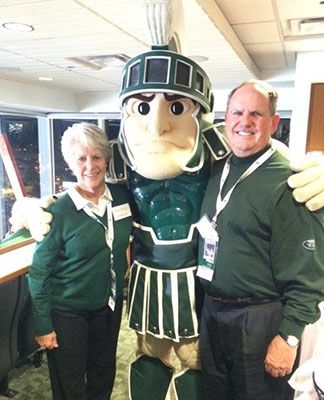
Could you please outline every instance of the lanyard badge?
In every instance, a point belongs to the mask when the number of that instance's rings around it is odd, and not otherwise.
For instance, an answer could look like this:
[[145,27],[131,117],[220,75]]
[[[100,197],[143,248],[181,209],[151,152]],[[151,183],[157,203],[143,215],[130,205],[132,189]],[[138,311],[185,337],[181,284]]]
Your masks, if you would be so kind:
[[209,219],[207,215],[204,215],[197,224],[197,228],[200,234],[203,239],[203,249],[202,255],[199,260],[199,263],[197,272],[197,276],[206,280],[211,281],[213,277],[215,268],[217,255],[219,244],[219,236],[215,228],[215,226]]

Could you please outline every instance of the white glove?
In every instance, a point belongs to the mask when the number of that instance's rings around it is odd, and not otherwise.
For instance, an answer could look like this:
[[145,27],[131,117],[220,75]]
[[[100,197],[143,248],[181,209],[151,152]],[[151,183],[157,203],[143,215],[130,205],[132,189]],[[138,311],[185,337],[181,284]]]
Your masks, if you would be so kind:
[[300,393],[296,400],[308,400],[317,399],[316,392],[314,387],[313,376],[312,376],[314,372],[317,385],[322,389],[324,384],[324,372],[323,363],[321,360],[321,356],[317,356],[308,360],[300,366],[297,369],[289,380],[288,383],[296,392]]
[[279,152],[280,152],[282,156],[283,156],[287,159],[289,159],[290,155],[289,152],[289,148],[282,142],[276,139],[271,138],[272,147],[275,149]]
[[45,235],[49,232],[50,228],[50,223],[52,220],[52,215],[44,210],[43,208],[46,208],[56,200],[51,196],[46,196],[41,199],[31,198],[25,197],[16,201],[13,206],[12,211],[11,217],[9,221],[12,226],[12,231],[16,231],[22,228],[27,228],[30,232],[31,236],[37,241],[42,241]]
[[324,157],[321,153],[309,153],[301,159],[291,161],[290,165],[293,170],[298,173],[292,175],[288,180],[289,186],[294,189],[293,194],[295,200],[302,203],[306,201],[306,205],[309,210],[314,211],[324,207]]

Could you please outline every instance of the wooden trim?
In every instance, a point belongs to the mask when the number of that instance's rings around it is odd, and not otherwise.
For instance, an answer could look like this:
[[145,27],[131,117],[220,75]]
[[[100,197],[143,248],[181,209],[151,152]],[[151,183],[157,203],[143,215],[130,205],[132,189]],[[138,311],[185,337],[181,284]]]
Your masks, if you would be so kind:
[[32,237],[10,245],[9,245],[1,250],[0,257],[0,284],[2,284],[27,273],[30,265],[31,265],[34,251],[34,245],[35,241]]
[[25,246],[34,242],[36,241],[31,237],[31,238],[24,239],[18,242],[11,244],[7,245],[9,246],[5,246],[2,248],[0,248],[0,255],[9,252],[7,251],[12,251],[18,248]]
[[311,86],[308,123],[307,134],[306,148],[306,152],[317,151],[324,152],[324,138],[323,133],[324,119],[322,109],[323,111],[324,93],[324,83],[312,83]]
[[29,267],[24,267],[22,268],[17,270],[2,277],[0,275],[0,285],[14,279],[15,278],[23,275],[27,273],[29,269]]

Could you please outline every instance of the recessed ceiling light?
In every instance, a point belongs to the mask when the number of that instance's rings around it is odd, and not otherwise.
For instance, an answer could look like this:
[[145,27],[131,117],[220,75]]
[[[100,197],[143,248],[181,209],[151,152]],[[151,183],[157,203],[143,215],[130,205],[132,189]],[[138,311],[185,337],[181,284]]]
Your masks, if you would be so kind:
[[22,23],[12,22],[8,22],[2,24],[3,27],[8,30],[18,32],[30,32],[34,30],[34,27],[31,25]]
[[75,57],[71,57],[65,58],[69,61],[71,61],[83,66],[96,70],[100,70],[107,67],[121,67],[131,58],[124,54],[113,54],[111,55],[99,55],[93,56]]
[[53,81],[53,78],[49,77],[38,77],[39,80],[44,81]]

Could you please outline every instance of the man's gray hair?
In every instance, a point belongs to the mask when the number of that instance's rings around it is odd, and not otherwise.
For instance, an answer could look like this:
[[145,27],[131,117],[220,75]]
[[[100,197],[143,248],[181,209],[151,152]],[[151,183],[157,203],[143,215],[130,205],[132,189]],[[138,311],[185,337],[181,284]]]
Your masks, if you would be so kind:
[[245,85],[253,85],[258,86],[266,92],[268,96],[269,101],[269,105],[270,115],[273,116],[276,114],[277,110],[278,94],[276,90],[273,86],[266,82],[261,80],[247,80],[242,83],[236,87],[230,92],[228,96],[227,103],[226,111],[228,111],[230,101],[235,92],[240,88]]

